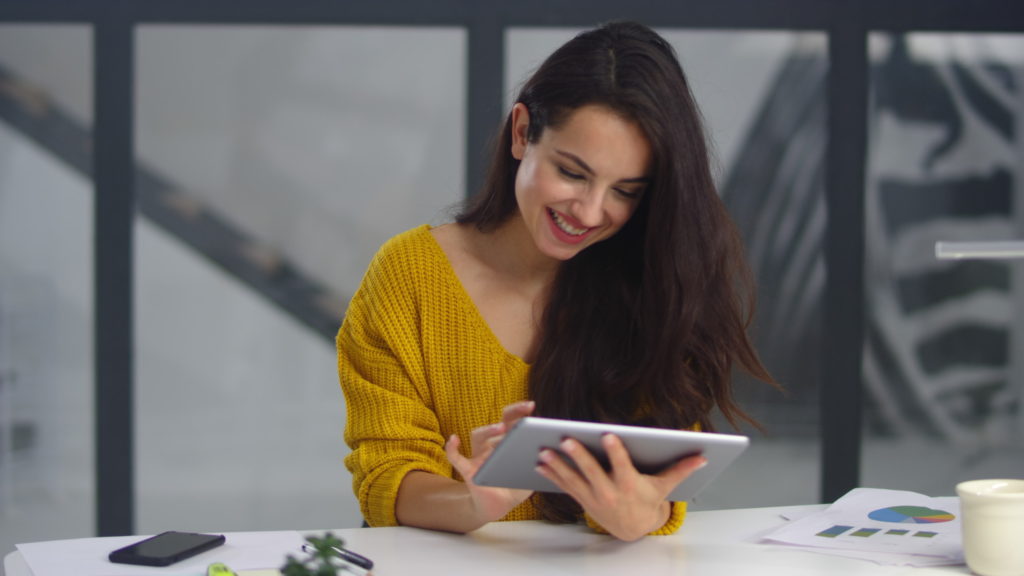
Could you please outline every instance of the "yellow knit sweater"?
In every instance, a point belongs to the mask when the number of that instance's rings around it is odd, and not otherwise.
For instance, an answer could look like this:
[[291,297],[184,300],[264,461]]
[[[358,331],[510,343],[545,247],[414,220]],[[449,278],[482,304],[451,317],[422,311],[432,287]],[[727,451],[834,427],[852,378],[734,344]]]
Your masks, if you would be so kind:
[[[346,398],[347,416],[345,439],[353,451],[344,461],[353,476],[353,487],[366,521],[372,526],[397,525],[394,509],[399,486],[406,473],[417,469],[450,478],[458,478],[443,452],[446,439],[456,433],[463,441],[461,450],[468,455],[471,430],[500,421],[503,407],[526,398],[529,365],[503,348],[468,296],[426,224],[392,238],[378,251],[350,304],[336,341],[340,382]],[[540,518],[529,499],[511,511],[503,520],[523,520]],[[675,503],[670,521],[656,533],[672,533],[682,524],[686,503]]]

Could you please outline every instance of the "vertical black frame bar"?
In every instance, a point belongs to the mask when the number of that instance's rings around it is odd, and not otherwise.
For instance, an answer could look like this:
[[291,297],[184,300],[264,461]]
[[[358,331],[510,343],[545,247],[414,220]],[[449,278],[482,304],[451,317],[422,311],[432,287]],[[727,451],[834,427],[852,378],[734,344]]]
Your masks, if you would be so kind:
[[501,24],[495,10],[484,3],[474,4],[474,15],[467,28],[466,116],[465,163],[465,194],[467,198],[477,193],[483,184],[492,138],[502,116],[504,81],[503,74],[505,67],[505,29]]
[[115,4],[94,22],[94,92],[95,96],[94,165],[95,351],[96,519],[97,533],[101,536],[133,534],[135,490],[134,484],[133,369],[134,330],[133,321],[133,237],[134,197],[133,99],[134,57],[133,24]]
[[820,396],[822,440],[821,479],[821,500],[830,503],[859,484],[863,404],[862,368],[864,309],[865,180],[867,137],[868,77],[867,29],[860,3],[852,1],[838,4],[829,33],[828,116],[826,196],[828,222],[825,235],[826,279],[824,315],[825,342],[822,381]]

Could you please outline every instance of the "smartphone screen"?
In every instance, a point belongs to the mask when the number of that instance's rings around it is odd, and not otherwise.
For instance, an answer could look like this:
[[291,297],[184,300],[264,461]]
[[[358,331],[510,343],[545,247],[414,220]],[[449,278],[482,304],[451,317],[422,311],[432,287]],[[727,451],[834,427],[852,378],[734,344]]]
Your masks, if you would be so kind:
[[166,566],[195,555],[223,544],[225,540],[224,535],[216,535],[168,531],[111,552],[109,558],[111,562],[153,566]]

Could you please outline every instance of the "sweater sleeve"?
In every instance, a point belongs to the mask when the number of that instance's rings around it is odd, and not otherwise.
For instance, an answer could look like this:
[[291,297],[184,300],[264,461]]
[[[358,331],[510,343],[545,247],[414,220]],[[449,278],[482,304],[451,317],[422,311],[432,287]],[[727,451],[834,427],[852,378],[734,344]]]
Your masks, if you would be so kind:
[[371,264],[361,286],[353,298],[336,340],[340,383],[345,395],[347,414],[345,440],[352,450],[344,462],[353,476],[353,487],[365,519],[370,526],[396,525],[395,503],[399,487],[405,475],[412,470],[421,470],[451,478],[452,470],[444,452],[444,443],[422,367],[422,345],[416,325],[416,304],[406,263],[397,261],[383,248]]

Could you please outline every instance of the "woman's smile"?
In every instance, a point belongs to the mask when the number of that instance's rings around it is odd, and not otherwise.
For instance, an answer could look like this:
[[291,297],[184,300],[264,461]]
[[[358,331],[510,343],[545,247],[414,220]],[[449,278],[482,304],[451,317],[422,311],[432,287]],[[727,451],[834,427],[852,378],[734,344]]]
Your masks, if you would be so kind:
[[548,211],[552,225],[553,231],[562,241],[572,244],[578,243],[585,240],[592,228],[575,226],[569,222],[569,217],[558,212],[548,207]]

